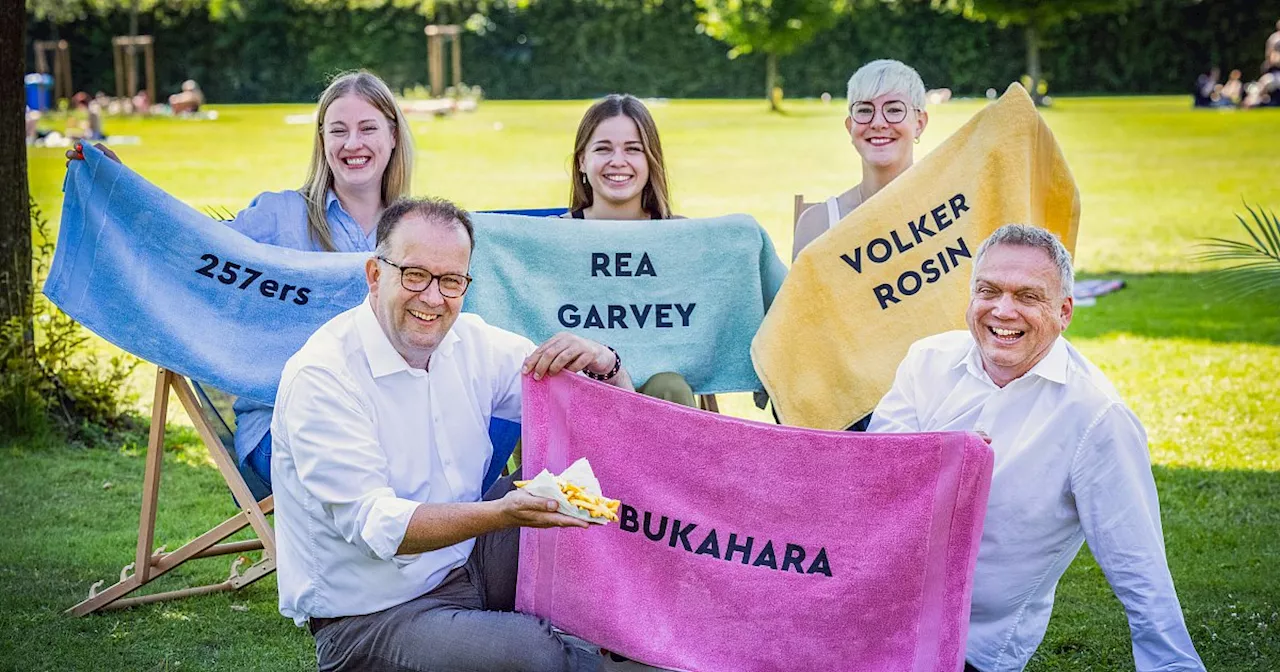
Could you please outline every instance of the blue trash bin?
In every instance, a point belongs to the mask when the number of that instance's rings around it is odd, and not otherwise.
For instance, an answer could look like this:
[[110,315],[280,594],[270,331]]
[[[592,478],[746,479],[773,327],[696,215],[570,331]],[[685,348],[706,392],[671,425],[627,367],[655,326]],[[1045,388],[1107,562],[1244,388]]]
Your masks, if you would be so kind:
[[25,76],[24,81],[26,104],[28,108],[39,111],[51,109],[51,94],[53,83],[52,75],[38,73],[32,73]]

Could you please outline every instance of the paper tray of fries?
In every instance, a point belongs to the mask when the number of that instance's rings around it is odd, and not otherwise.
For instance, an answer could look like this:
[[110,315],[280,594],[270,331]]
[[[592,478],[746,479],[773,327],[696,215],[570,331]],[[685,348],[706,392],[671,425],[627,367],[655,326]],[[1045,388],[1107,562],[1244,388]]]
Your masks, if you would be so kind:
[[617,512],[620,502],[603,496],[599,483],[587,459],[581,457],[557,477],[545,469],[532,479],[525,481],[516,481],[515,485],[534,495],[556,500],[559,504],[559,512],[590,523],[601,524],[617,520]]

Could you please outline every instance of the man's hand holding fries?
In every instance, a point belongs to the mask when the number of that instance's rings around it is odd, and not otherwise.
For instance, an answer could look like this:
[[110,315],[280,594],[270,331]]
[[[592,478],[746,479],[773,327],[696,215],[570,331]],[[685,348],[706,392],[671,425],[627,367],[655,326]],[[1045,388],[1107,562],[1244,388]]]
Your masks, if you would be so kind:
[[[559,477],[555,477],[555,482],[565,496],[569,503],[588,513],[592,518],[598,518],[608,521],[616,521],[618,508],[620,504],[619,500],[612,499],[588,492],[581,486]],[[514,481],[515,488],[522,488],[531,481]]]
[[537,528],[570,527],[586,528],[590,525],[583,520],[558,512],[559,504],[556,500],[532,495],[517,487],[507,493],[498,501],[502,506],[502,511],[511,526]]

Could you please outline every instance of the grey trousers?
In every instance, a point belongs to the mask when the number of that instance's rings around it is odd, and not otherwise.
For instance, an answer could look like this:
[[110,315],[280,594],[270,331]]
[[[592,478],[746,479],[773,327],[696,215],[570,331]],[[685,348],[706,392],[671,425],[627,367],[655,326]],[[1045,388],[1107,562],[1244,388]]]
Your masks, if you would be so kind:
[[[317,630],[313,622],[319,672],[355,671],[514,672],[596,672],[603,661],[597,651],[584,648],[554,631],[547,621],[514,611],[519,539],[518,527],[479,536],[467,564],[452,571],[440,586],[424,595],[378,613],[323,620]],[[509,477],[498,482],[485,499],[500,497],[511,486]]]

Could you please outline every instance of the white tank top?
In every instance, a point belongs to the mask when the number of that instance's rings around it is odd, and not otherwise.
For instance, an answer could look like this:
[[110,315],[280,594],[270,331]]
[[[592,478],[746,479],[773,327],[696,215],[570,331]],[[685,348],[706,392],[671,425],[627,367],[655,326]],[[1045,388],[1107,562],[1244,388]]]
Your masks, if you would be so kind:
[[841,218],[839,214],[838,197],[833,196],[826,200],[826,205],[828,216],[827,228],[828,230],[841,220]]

